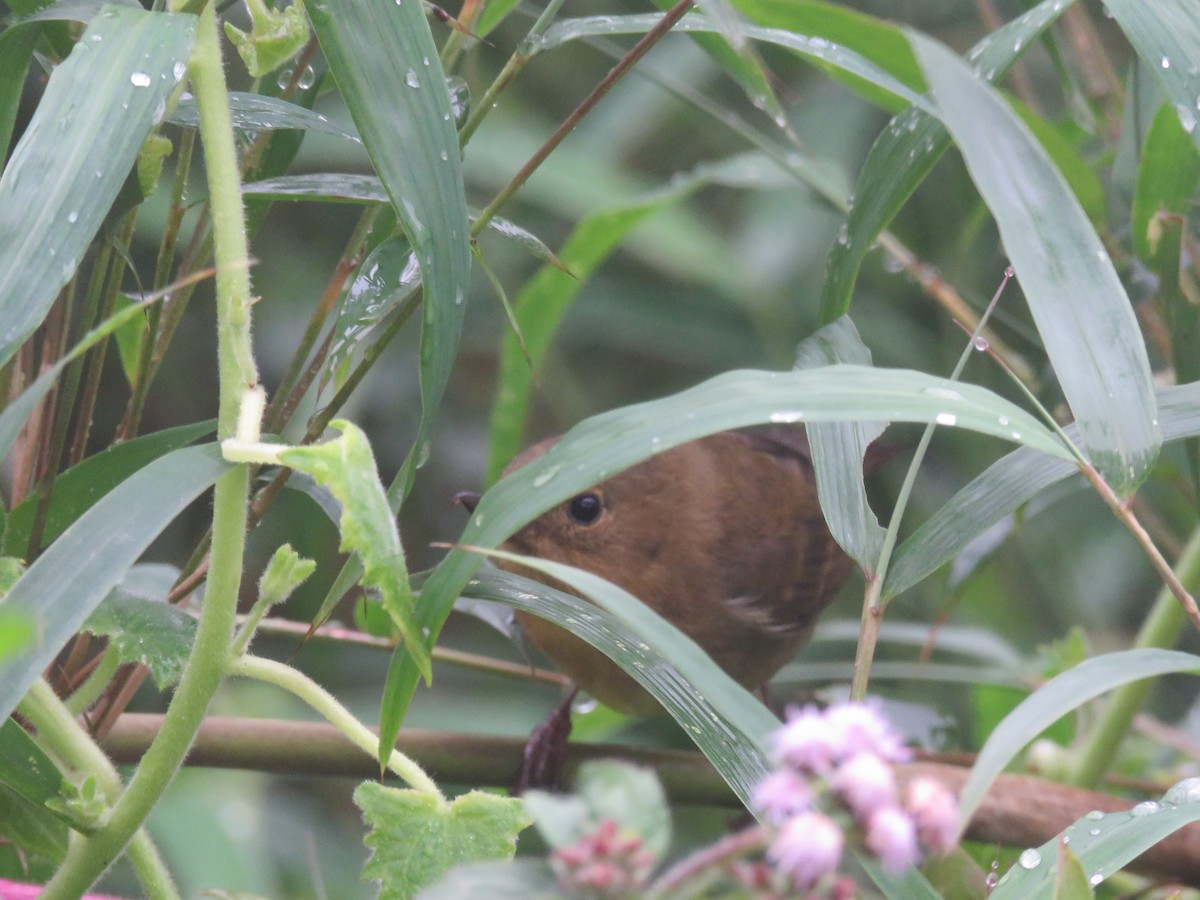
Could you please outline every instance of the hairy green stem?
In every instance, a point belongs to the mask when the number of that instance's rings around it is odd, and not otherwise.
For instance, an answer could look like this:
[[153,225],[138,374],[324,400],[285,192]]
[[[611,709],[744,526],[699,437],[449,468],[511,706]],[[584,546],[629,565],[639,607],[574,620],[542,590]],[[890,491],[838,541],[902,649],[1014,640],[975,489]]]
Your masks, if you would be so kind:
[[[228,674],[260,680],[283,688],[302,700],[321,715],[367,755],[375,757],[378,747],[378,737],[358,720],[330,693],[299,671],[282,663],[248,655],[229,660]],[[436,798],[443,804],[447,802],[435,783],[417,763],[394,748],[385,767],[417,790]]]
[[[1148,679],[1125,684],[1115,691],[1077,757],[1070,776],[1071,783],[1083,787],[1095,786],[1110,766],[1134,718],[1141,708],[1153,682]],[[1160,590],[1153,606],[1134,643],[1135,648],[1169,648],[1174,646],[1187,620],[1184,608],[1169,585],[1164,585]],[[1196,529],[1191,536],[1176,564],[1175,571],[1178,581],[1195,591],[1200,584],[1200,529]]]
[[[37,730],[40,737],[56,755],[74,769],[94,775],[101,793],[111,804],[120,794],[123,785],[116,769],[44,679],[38,679],[18,707],[20,712]],[[128,855],[148,895],[155,900],[178,900],[179,896],[171,877],[148,834],[143,830],[139,830],[128,847]]]
[[[214,492],[213,545],[207,593],[192,652],[159,733],[102,828],[72,844],[64,862],[41,896],[46,900],[79,897],[103,873],[134,836],[182,764],[211,699],[222,680],[233,634],[242,571],[248,490],[247,467],[235,466],[217,481]],[[220,391],[218,435],[223,438],[235,434],[239,404],[244,390],[257,383],[249,332],[251,295],[247,262],[248,252],[238,167],[214,6],[208,4],[201,14],[189,70],[200,116],[215,241]]]

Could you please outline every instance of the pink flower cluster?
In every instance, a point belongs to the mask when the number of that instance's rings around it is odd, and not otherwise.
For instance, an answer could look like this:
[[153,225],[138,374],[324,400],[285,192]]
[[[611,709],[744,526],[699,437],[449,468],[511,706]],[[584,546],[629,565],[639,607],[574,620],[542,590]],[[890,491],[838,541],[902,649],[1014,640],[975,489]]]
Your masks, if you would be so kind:
[[591,831],[569,846],[559,848],[551,853],[550,862],[560,885],[567,892],[602,898],[628,897],[637,893],[649,878],[655,862],[654,854],[644,847],[639,837],[620,834],[617,823],[611,819],[604,819]]
[[889,871],[897,872],[919,862],[923,853],[943,854],[954,847],[959,818],[956,797],[941,782],[922,776],[910,782],[901,796],[891,764],[906,761],[911,755],[875,705],[844,703],[821,711],[812,706],[790,711],[774,742],[774,756],[780,768],[765,778],[754,792],[754,805],[774,830],[766,856],[778,871],[787,876],[798,890],[807,891],[830,881],[837,869],[846,839],[842,823],[854,826],[857,838]]

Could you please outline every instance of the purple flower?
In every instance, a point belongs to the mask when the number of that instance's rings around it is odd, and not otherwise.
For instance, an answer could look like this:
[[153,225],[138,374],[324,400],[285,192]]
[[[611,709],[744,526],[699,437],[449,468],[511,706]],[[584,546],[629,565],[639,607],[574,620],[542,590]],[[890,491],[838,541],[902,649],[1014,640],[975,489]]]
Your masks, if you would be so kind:
[[823,714],[811,705],[800,710],[792,709],[788,711],[786,722],[776,734],[774,741],[775,754],[778,760],[803,774],[823,774],[828,771],[835,759],[840,756],[839,748]]
[[838,749],[840,759],[864,752],[874,753],[891,762],[905,761],[911,757],[910,751],[904,746],[900,737],[892,728],[880,711],[878,702],[836,704],[825,711],[824,719],[830,739]]
[[941,855],[947,853],[955,846],[959,825],[959,810],[956,796],[941,782],[927,776],[920,776],[910,782],[904,793],[904,806],[913,818],[920,845],[930,853]]
[[830,779],[830,785],[842,798],[859,821],[867,821],[876,809],[895,805],[897,801],[897,791],[893,769],[877,755],[870,752],[860,752],[840,764]]
[[789,768],[773,772],[765,777],[755,789],[752,799],[753,806],[762,813],[767,820],[777,825],[795,814],[806,811],[811,807],[813,798],[812,790],[804,778]]
[[825,877],[835,872],[843,849],[844,837],[837,825],[825,815],[815,812],[805,812],[790,819],[784,824],[766,852],[767,857],[778,869],[792,880],[796,888],[801,891],[809,890]]
[[897,807],[891,806],[876,810],[867,822],[865,840],[866,847],[880,859],[885,869],[895,874],[917,863],[920,857],[915,826],[907,814]]

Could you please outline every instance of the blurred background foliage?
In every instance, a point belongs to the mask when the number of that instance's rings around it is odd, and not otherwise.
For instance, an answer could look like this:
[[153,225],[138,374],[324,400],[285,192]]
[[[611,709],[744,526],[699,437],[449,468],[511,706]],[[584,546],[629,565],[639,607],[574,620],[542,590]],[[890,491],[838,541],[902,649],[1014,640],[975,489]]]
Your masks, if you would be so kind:
[[[704,185],[646,218],[580,288],[537,375],[525,442],[560,432],[593,413],[674,392],[732,367],[788,368],[796,345],[816,328],[825,264],[844,215],[798,180],[779,179],[766,187]],[[815,159],[829,184],[847,194],[888,114],[787,51],[758,47],[799,145],[789,147],[786,137],[689,37],[672,34],[602,101],[501,213],[559,250],[583,217],[649,197],[696,168],[752,149],[742,135],[690,99],[698,96],[776,145]],[[958,579],[943,569],[891,605],[887,621],[948,622],[989,631],[1025,659],[1080,626],[1092,648],[1124,647],[1159,586],[1146,560],[1092,492],[1073,479],[1022,518],[1011,533]],[[186,770],[154,815],[150,827],[186,890],[224,886],[279,897],[370,896],[357,875],[366,854],[348,780]],[[1128,253],[1129,150],[1115,139],[1127,104],[1136,105],[1138,81],[1129,48],[1098,3],[1080,2],[1021,62],[1008,83],[1095,173],[1101,231],[1136,302],[1150,293]],[[432,452],[402,513],[402,533],[413,570],[429,568],[461,530],[466,516],[449,502],[456,491],[483,488],[499,346],[508,324],[493,286],[477,265],[458,362],[435,427]],[[276,385],[357,221],[357,206],[282,201],[272,207],[253,242],[256,350],[267,391]],[[486,118],[464,156],[469,206],[484,206],[608,71],[632,39],[576,41],[535,58]],[[1006,263],[994,225],[955,152],[949,152],[893,222],[892,230],[915,254],[925,280],[942,278],[979,311],[999,285]],[[879,365],[947,374],[968,339],[918,279],[876,249],[863,267],[849,312]],[[525,736],[558,699],[554,686],[438,663],[433,688],[419,690],[405,726]],[[368,431],[385,482],[409,450],[419,416],[416,322],[403,329],[341,413]],[[210,285],[202,285],[145,407],[144,433],[215,416],[215,328]],[[312,617],[339,568],[336,529],[308,497],[289,490],[252,535],[248,590],[276,546],[285,540],[320,564],[316,575],[279,614],[305,623]],[[911,731],[932,730],[946,749],[970,748],[1017,695],[917,678],[873,684],[898,702]],[[257,650],[296,661],[367,721],[375,720],[387,651],[264,634]],[[844,5],[931,33],[960,52],[1031,4],[1007,0],[859,0]],[[941,428],[920,474],[909,521],[916,525],[1007,448],[977,435]],[[486,41],[471,45],[456,73],[477,99],[525,35],[540,6],[522,3]],[[1192,499],[1179,489],[1183,453],[1172,445],[1138,501],[1164,533],[1185,534],[1194,515]],[[997,332],[1030,362],[1051,408],[1059,403],[1016,283],[1008,286],[994,320]],[[794,700],[848,679],[853,628],[829,628],[803,653],[802,664],[830,663],[823,681],[788,681],[780,694]],[[669,721],[624,721],[599,709],[576,720],[580,738],[688,745]],[[308,132],[291,172],[370,172],[362,146],[328,135]],[[215,714],[310,717],[312,713],[262,685],[231,682],[219,694]],[[511,298],[543,265],[512,243],[486,232],[478,249]],[[522,653],[478,620],[455,614],[442,637],[448,646],[520,661]],[[93,436],[97,447],[107,444],[128,400],[124,377],[111,354]],[[140,217],[131,257],[138,272],[151,272],[168,205],[161,189]],[[179,564],[207,525],[204,503],[157,542],[149,558]],[[888,434],[902,456],[871,484],[882,515],[891,504],[918,429],[895,426]],[[1166,680],[1155,693],[1156,710],[1169,718],[1186,717],[1194,699],[1192,684]],[[719,833],[726,812],[681,809],[681,845]],[[977,354],[964,377],[1016,399],[1011,382],[985,354]],[[856,623],[862,598],[859,579],[824,620]],[[631,12],[627,3],[566,2],[562,16]],[[314,109],[350,127],[338,94],[325,85]],[[165,700],[147,682],[131,709],[162,710]],[[915,647],[889,644],[885,636],[879,659],[913,660]],[[231,87],[250,89],[249,79],[230,53]],[[133,890],[119,869],[108,879],[112,890]],[[243,11],[230,6],[226,18],[248,28]],[[434,23],[439,43],[451,30]],[[204,193],[197,172],[192,196]],[[348,602],[336,617],[352,619]]]

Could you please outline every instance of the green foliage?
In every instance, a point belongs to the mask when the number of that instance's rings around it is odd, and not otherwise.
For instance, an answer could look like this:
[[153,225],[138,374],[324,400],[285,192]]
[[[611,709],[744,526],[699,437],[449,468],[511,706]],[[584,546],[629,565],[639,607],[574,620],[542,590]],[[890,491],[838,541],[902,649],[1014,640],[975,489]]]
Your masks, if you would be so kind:
[[163,598],[151,598],[128,593],[119,588],[98,606],[82,627],[92,634],[108,637],[111,651],[116,653],[121,664],[138,663],[147,667],[160,688],[164,689],[178,681],[194,640],[197,621],[185,612],[163,602]]
[[452,866],[464,862],[511,858],[515,851],[517,835],[531,823],[520,800],[477,791],[466,793],[447,805],[424,793],[385,787],[373,782],[364,782],[355,790],[354,798],[370,828],[365,842],[373,851],[362,876],[380,881],[380,898],[411,898],[424,886],[431,884]]

